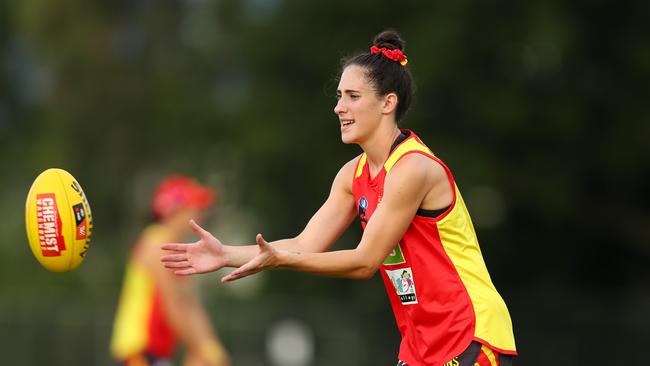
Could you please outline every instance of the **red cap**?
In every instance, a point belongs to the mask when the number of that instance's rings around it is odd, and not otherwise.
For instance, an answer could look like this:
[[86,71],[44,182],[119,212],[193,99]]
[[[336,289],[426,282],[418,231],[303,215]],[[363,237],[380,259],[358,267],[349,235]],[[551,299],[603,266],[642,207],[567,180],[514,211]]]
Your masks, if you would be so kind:
[[165,178],[158,186],[153,196],[152,207],[152,212],[157,219],[162,219],[172,214],[177,210],[182,208],[206,209],[214,203],[216,194],[212,188],[200,185],[198,182],[186,176],[180,175],[176,175]]

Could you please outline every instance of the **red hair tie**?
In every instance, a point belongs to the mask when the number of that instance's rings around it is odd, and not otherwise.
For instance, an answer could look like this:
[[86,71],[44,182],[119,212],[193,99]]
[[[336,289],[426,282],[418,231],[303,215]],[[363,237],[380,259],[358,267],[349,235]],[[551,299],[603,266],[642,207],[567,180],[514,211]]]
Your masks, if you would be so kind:
[[404,67],[408,62],[407,58],[400,49],[395,49],[391,50],[384,47],[380,48],[374,45],[370,49],[371,54],[376,54],[381,53],[389,59],[399,63]]

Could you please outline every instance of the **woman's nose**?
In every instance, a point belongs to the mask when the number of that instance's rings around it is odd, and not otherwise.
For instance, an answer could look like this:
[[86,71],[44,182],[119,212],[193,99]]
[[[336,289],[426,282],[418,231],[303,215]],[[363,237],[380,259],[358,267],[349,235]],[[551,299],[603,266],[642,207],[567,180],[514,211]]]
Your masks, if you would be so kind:
[[334,108],[334,113],[338,115],[338,114],[343,112],[344,111],[344,107],[341,99],[338,99],[338,100]]

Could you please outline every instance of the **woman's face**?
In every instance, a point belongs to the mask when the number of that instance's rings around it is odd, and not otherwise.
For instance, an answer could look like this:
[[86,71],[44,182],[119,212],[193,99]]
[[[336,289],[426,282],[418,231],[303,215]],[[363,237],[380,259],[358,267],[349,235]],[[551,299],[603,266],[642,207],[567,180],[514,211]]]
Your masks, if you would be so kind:
[[337,95],[338,101],[334,109],[340,121],[342,141],[347,144],[363,142],[376,128],[381,121],[382,115],[383,98],[379,97],[371,85],[366,79],[364,69],[357,65],[350,65],[343,70],[337,90]]

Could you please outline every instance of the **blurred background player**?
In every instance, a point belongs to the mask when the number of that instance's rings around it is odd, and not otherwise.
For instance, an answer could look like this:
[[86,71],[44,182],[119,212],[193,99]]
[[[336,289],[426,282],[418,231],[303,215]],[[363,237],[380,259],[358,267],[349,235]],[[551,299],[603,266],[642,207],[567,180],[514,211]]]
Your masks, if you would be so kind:
[[185,347],[184,366],[229,366],[229,360],[211,325],[211,321],[200,303],[195,282],[174,275],[160,264],[159,259],[162,253],[160,247],[161,243],[181,240],[189,231],[187,223],[190,218],[199,217],[215,202],[215,193],[211,188],[203,186],[187,176],[171,176],[161,182],[153,195],[152,210],[155,221],[144,230],[135,244],[129,257],[114,323],[111,347],[112,357],[123,365],[133,366],[148,365],[152,366],[173,365],[177,342]]

